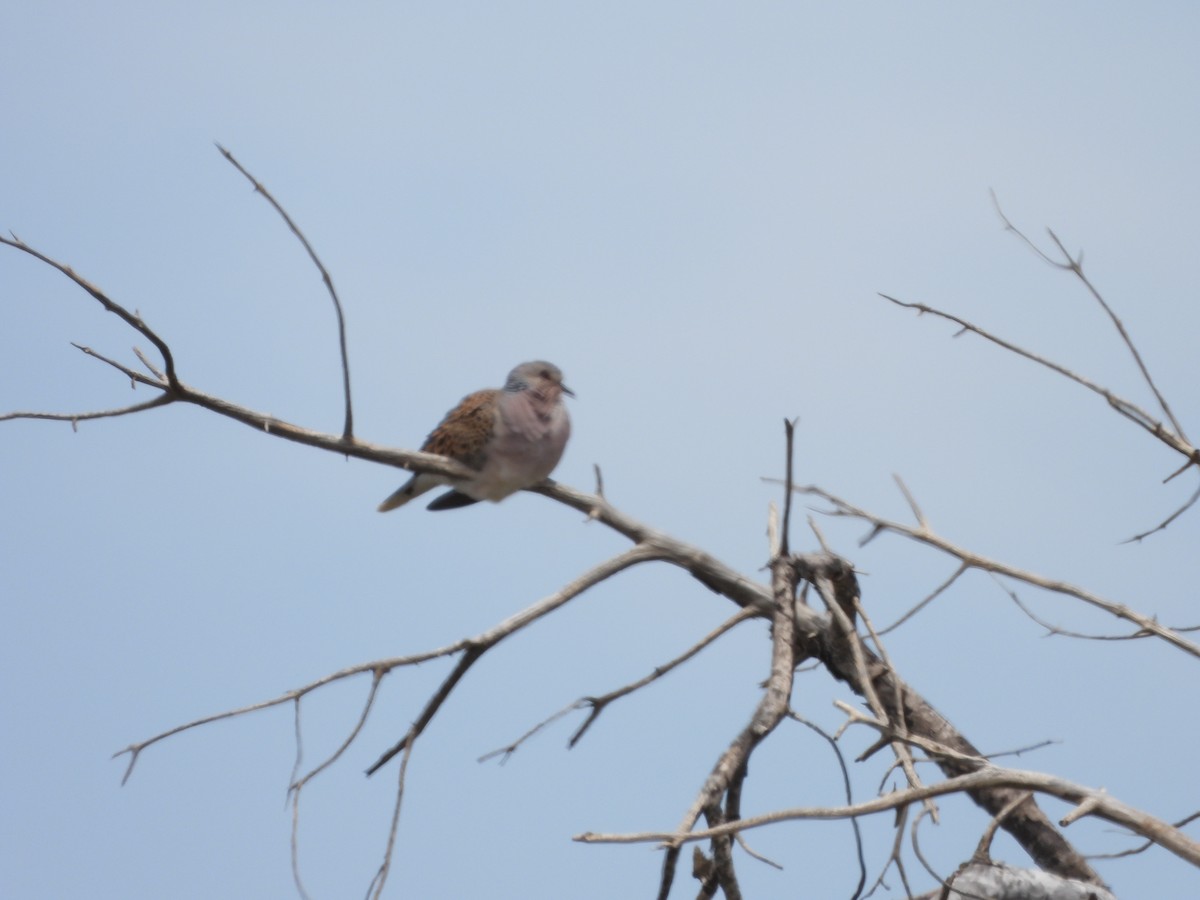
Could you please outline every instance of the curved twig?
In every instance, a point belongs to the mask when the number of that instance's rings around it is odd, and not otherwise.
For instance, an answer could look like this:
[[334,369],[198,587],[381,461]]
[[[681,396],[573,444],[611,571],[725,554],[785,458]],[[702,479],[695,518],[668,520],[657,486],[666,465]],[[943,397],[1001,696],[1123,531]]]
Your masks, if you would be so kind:
[[305,236],[286,211],[266,188],[250,173],[241,164],[227,149],[217,142],[216,147],[226,160],[251,182],[255,191],[264,197],[282,218],[292,232],[300,242],[321,275],[324,284],[332,300],[337,320],[345,407],[344,427],[342,437],[348,441],[353,439],[353,419],[345,320],[342,307],[330,275]]

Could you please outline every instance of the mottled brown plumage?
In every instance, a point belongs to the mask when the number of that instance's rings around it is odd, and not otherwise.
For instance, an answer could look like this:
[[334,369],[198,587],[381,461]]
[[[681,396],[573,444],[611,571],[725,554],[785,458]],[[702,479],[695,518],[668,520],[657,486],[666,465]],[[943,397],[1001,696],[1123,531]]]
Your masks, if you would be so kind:
[[500,391],[496,389],[486,389],[470,394],[445,416],[439,424],[427,437],[421,447],[422,451],[448,457],[475,469],[482,468],[486,455],[486,445],[493,432],[496,402]]

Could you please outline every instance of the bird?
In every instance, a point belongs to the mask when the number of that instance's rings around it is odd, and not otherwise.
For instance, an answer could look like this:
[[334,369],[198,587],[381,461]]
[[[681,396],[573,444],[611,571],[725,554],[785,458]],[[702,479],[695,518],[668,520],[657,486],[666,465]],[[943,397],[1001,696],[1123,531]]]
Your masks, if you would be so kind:
[[570,433],[570,420],[562,395],[575,396],[564,383],[560,369],[547,361],[525,361],[511,370],[502,389],[484,389],[467,395],[447,414],[421,445],[421,451],[448,457],[478,472],[465,481],[433,473],[417,473],[378,506],[378,512],[388,512],[439,486],[452,485],[452,489],[433,500],[426,508],[436,511],[465,507],[481,500],[497,502],[522,489],[538,484],[550,474],[561,458]]

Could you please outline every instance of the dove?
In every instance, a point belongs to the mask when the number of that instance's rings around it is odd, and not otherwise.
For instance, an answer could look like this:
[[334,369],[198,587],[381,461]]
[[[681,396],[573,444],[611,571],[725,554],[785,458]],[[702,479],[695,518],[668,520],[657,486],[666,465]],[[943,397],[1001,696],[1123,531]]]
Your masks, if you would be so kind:
[[447,457],[478,471],[474,477],[464,480],[431,473],[417,473],[379,505],[378,512],[390,511],[439,486],[452,485],[453,489],[437,497],[426,508],[436,511],[463,507],[485,499],[495,503],[522,489],[538,484],[550,474],[560,459],[570,434],[570,419],[561,395],[575,396],[564,384],[559,367],[541,360],[519,364],[509,374],[503,388],[481,390],[468,395],[445,416],[420,447],[422,451]]

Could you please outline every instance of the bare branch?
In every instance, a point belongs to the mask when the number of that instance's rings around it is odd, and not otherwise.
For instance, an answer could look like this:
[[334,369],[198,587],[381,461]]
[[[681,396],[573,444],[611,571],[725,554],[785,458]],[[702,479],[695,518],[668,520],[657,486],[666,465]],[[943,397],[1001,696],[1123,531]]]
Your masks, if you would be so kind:
[[897,474],[893,474],[893,478],[908,504],[918,524],[922,530],[931,530],[925,517],[914,497],[901,477]]
[[972,332],[1003,348],[1052,370],[1103,397],[1113,409],[1195,464],[1200,462],[1200,450],[1190,444],[1182,434],[1167,427],[1144,409],[1065,367],[1003,339],[957,316],[920,303],[905,302],[881,292],[880,296],[898,306],[930,314],[957,323],[963,331]]
[[173,402],[174,398],[167,394],[163,394],[151,400],[130,406],[107,410],[64,414],[40,412],[25,412],[19,411],[4,414],[0,414],[0,421],[23,419],[34,419],[71,422],[73,428],[80,421],[120,416],[137,413],[168,404]]
[[660,558],[655,550],[639,545],[635,546],[595,567],[574,580],[559,591],[464,643],[464,653],[457,666],[427,703],[426,707],[403,739],[387,751],[366,770],[368,775],[373,774],[422,733],[463,675],[488,650],[510,635],[553,611],[597,584],[632,566]]
[[[959,753],[963,757],[937,756],[934,760],[945,775],[954,777],[975,771],[982,766],[976,761],[983,755],[927,701],[863,646],[862,651],[868,676],[881,703],[894,706],[888,712],[888,721],[904,720],[910,737],[920,736]],[[1017,813],[1005,820],[1004,827],[1040,867],[1067,877],[1100,883],[1099,877],[1057,830],[1034,801],[1028,801],[1020,806]],[[798,656],[808,656],[820,661],[832,676],[846,683],[860,696],[866,696],[860,668],[856,667],[837,626],[827,619],[825,625],[812,632],[798,629]],[[1005,806],[1014,794],[1009,787],[967,790],[972,800],[993,815]],[[842,593],[838,604],[849,604],[857,594],[857,587],[845,577],[833,580],[834,590]],[[809,565],[843,567],[852,572],[847,562],[835,558],[823,561],[815,554]],[[901,861],[896,859],[897,866],[903,875]],[[903,702],[903,708],[894,707],[897,702]]]
[[[849,659],[867,703],[880,721],[889,721],[889,715],[875,690],[873,680],[868,672],[866,657],[854,626],[854,617],[860,611],[858,583],[852,568],[836,557],[815,556],[797,556],[793,561],[797,575],[815,585],[839,629],[833,651]],[[891,709],[897,712],[896,723],[889,723],[890,735],[877,746],[890,744],[910,784],[919,785],[920,781],[911,757],[903,743],[907,728],[903,722],[903,686],[896,680],[892,685],[895,696]],[[877,747],[872,747],[859,756],[860,761],[873,753]],[[886,658],[882,664],[887,671],[893,670]],[[931,813],[937,818],[936,810],[931,808]]]
[[573,711],[586,708],[590,710],[585,720],[572,735],[568,742],[568,748],[574,748],[608,705],[654,682],[693,657],[737,625],[749,619],[759,617],[758,611],[751,607],[740,610],[685,651],[665,664],[655,667],[651,674],[603,695],[582,697],[562,708],[533,727],[507,746],[490,751],[479,758],[479,763],[500,756],[502,764],[527,740],[554,722]]
[[784,419],[785,433],[785,457],[786,463],[785,486],[782,532],[778,554],[786,557],[789,553],[790,526],[793,492],[792,494],[793,476],[794,454],[793,450],[796,419]]
[[[914,854],[922,866],[930,876],[944,888],[948,888],[948,882],[932,865],[925,857],[919,845],[919,827],[925,815],[929,812],[928,807],[917,814],[912,824],[911,833],[911,842]],[[990,900],[990,898],[968,894],[964,894],[965,900]]]
[[375,900],[380,898],[388,876],[393,856],[405,786],[406,774],[415,740],[406,740],[404,751],[398,771],[397,782],[397,792],[384,855],[379,868],[368,889],[368,894]]
[[[796,573],[790,558],[778,557],[772,561],[773,602],[771,671],[762,697],[750,721],[738,734],[713,767],[700,792],[682,818],[676,833],[685,834],[692,829],[702,812],[717,804],[736,781],[738,772],[745,768],[753,751],[778,725],[786,715],[790,705],[795,663],[795,583]],[[659,893],[660,900],[664,900],[670,890],[676,864],[683,841],[668,841]],[[734,828],[722,835],[731,835],[738,829]]]
[[159,382],[165,384],[167,380],[165,376],[158,367],[155,366],[137,346],[133,346],[132,350],[148,371],[152,373]]
[[[909,735],[909,731],[905,716],[905,706],[903,694],[905,687],[900,681],[895,680],[892,685],[893,690],[892,707],[898,713],[891,724],[891,729],[894,733],[891,745],[896,759],[904,771],[909,784],[917,786],[921,783],[916,771],[914,762],[906,744]],[[855,605],[859,619],[863,622],[887,671],[894,671],[894,667],[883,643],[861,603],[859,598],[855,597]],[[935,822],[939,822],[939,813],[932,801],[926,800],[925,807]],[[856,643],[859,639],[856,634],[854,638]]]
[[953,574],[933,591],[890,625],[880,630],[879,635],[885,635],[898,628],[928,605],[955,583],[960,576],[970,569],[967,564],[960,564]]
[[[1145,538],[1159,531],[1164,530],[1169,526],[1179,517],[1197,503],[1200,498],[1200,485],[1189,499],[1157,525],[1150,529],[1126,539],[1123,543],[1131,543],[1140,542]],[[1188,462],[1182,469],[1176,471],[1175,475],[1193,463]]]
[[[853,799],[849,771],[839,745],[837,741],[817,725],[800,716],[794,710],[788,710],[789,717],[812,730],[827,742],[833,751],[838,762],[842,776],[844,793],[847,805],[852,805]],[[861,895],[866,882],[867,873],[861,832],[857,818],[852,818],[851,822],[856,844],[857,856],[860,872],[860,879],[851,897],[857,898]],[[744,839],[739,832],[739,841]]]
[[[350,667],[331,674],[272,699],[201,718],[168,730],[143,741],[132,744],[114,754],[114,758],[123,754],[130,754],[130,760],[122,784],[127,781],[141,752],[153,744],[184,731],[219,720],[240,716],[285,703],[297,701],[308,693],[335,681],[371,672],[376,680],[396,668],[413,665],[440,657],[463,654],[455,670],[430,701],[410,734],[375,764],[368,772],[372,773],[403,748],[411,736],[419,735],[444,701],[461,675],[483,652],[509,635],[556,609],[591,586],[633,565],[658,558],[657,550],[638,545],[594,568],[556,593],[512,616],[485,632],[430,651]],[[351,735],[351,741],[361,728],[361,722]]]
[[[902,856],[903,839],[909,810],[909,806],[901,806],[896,811],[893,843],[888,858],[879,875],[865,896],[870,897],[881,886],[887,887],[884,878],[888,869],[894,864],[905,889],[906,898],[913,900],[912,890],[908,882]],[[855,817],[850,821],[858,821]]]
[[1055,580],[1007,565],[964,549],[925,529],[916,528],[883,518],[860,508],[816,486],[796,487],[799,492],[820,497],[834,506],[829,515],[857,518],[870,523],[874,532],[888,531],[933,547],[957,559],[968,567],[1003,575],[1049,591],[1073,597],[1123,620],[1136,624],[1144,632],[1155,635],[1193,656],[1200,657],[1200,647],[1155,620],[1124,605],[1107,600],[1066,582]]
[[296,701],[297,757],[289,790],[298,792],[309,782],[340,758],[359,735],[368,718],[378,694],[378,690],[386,671],[379,669],[374,669],[371,687],[357,722],[339,747],[326,759],[302,777],[297,777],[301,764],[299,720],[300,697]]
[[[403,795],[405,774],[416,741],[472,665],[488,650],[510,634],[546,615],[601,581],[635,564],[658,558],[654,550],[636,544],[631,549],[593,569],[550,597],[511,617],[488,631],[455,645],[463,654],[454,669],[444,680],[401,740],[381,756],[367,771],[368,775],[373,774],[397,754],[403,753],[400,769],[397,797],[384,858],[368,892],[375,897],[379,897],[390,870]],[[334,755],[294,786],[297,796],[303,785],[340,756],[358,734],[373,702],[375,690],[382,674],[377,673],[370,697],[352,733]],[[742,610],[717,632],[722,633],[738,621],[755,616],[756,610],[749,608]]]
[[1003,820],[1028,798],[1032,796],[1031,792],[1026,791],[1018,794],[998,813],[992,818],[983,833],[971,859],[976,862],[990,861],[990,848],[996,832]]
[[1134,359],[1146,383],[1154,395],[1164,413],[1171,422],[1177,434],[1187,441],[1182,427],[1170,409],[1169,405],[1152,378],[1141,356],[1123,323],[1083,271],[1083,253],[1073,257],[1053,230],[1047,229],[1049,235],[1066,262],[1062,263],[1055,262],[1033,244],[1023,232],[1012,224],[1001,208],[996,194],[992,190],[991,195],[994,206],[1006,229],[1018,237],[1039,256],[1057,268],[1069,271],[1082,283],[1108,316]]
[[334,305],[337,320],[343,380],[345,411],[344,427],[342,437],[348,441],[353,439],[353,420],[346,332],[343,310],[330,275],[315,252],[308,240],[289,215],[268,190],[251,174],[241,164],[226,148],[217,143],[217,149],[253,186],[255,191],[264,197],[284,220],[288,227],[300,242],[319,272]]
[[349,667],[333,673],[271,699],[200,718],[159,733],[143,741],[131,744],[113,754],[113,758],[126,754],[131,756],[121,784],[127,783],[141,752],[155,743],[191,729],[225,719],[241,716],[298,700],[304,696],[328,684],[369,672],[380,672],[385,674],[393,669],[416,664],[440,657],[452,655],[461,651],[465,642],[461,641],[435,650]]
[[535,725],[511,743],[503,747],[492,750],[477,758],[477,763],[482,763],[500,756],[499,764],[504,765],[513,754],[528,740],[555,722],[574,711],[582,708],[591,698],[581,698],[563,707]]
[[110,299],[106,294],[93,284],[79,276],[69,267],[45,255],[26,244],[14,235],[10,238],[0,235],[0,243],[13,247],[35,258],[65,275],[99,302],[105,310],[112,312],[153,343],[163,358],[166,369],[166,381],[173,388],[177,386],[177,379],[173,357],[167,344],[135,314],[130,312]]
[[1020,747],[1010,750],[1000,751],[984,754],[983,757],[991,761],[1008,756],[1015,756],[1019,757],[1025,754],[1050,746],[1061,743],[1058,739],[1046,739],[1026,746]]
[[585,843],[658,843],[675,846],[786,821],[843,819],[891,811],[928,798],[988,788],[1005,787],[1034,791],[1077,803],[1093,797],[1097,800],[1092,815],[1122,826],[1152,840],[1160,846],[1194,865],[1200,865],[1200,844],[1167,823],[1125,804],[1106,794],[1044,773],[1000,768],[988,765],[979,770],[939,782],[901,790],[860,803],[841,807],[797,807],[746,818],[714,828],[690,831],[607,834],[584,832],[573,839]]
[[[1036,614],[1027,604],[1022,601],[1016,591],[1004,585],[993,572],[992,578],[998,586],[1026,616],[1046,630],[1048,636],[1060,636],[1083,640],[1104,641],[1120,641],[1141,640],[1151,636],[1148,632],[1140,629],[1132,634],[1115,635],[1089,634],[1070,630],[1054,625]],[[1172,630],[1179,632],[1198,630],[1194,627],[1187,628],[1173,628]]]
[[475,662],[481,657],[488,647],[475,645],[467,648],[454,668],[427,702],[417,720],[401,740],[391,747],[365,771],[368,776],[372,775],[400,752],[407,749],[424,730],[461,679]]
[[[148,378],[141,373],[131,369],[124,365],[101,354],[89,347],[72,342],[72,346],[84,353],[107,364],[121,372],[131,379],[131,389],[139,383],[162,390],[169,391],[169,387],[163,382],[161,378],[157,381]],[[135,351],[145,364],[145,359],[135,347]]]
[[[1098,859],[1116,859],[1139,854],[1154,846],[1154,842],[1149,839],[1136,847],[1122,851],[1111,853],[1094,854],[1091,858]],[[1198,811],[1172,823],[1172,827],[1179,828],[1200,818],[1200,811]]]
[[[300,872],[299,855],[299,843],[298,839],[300,815],[299,810],[300,793],[297,789],[291,796],[292,816],[290,846],[291,866],[293,882],[302,900],[311,900],[310,896],[306,889]],[[297,734],[299,733],[298,724],[298,714],[299,704],[297,704]]]

